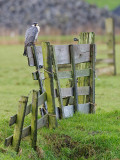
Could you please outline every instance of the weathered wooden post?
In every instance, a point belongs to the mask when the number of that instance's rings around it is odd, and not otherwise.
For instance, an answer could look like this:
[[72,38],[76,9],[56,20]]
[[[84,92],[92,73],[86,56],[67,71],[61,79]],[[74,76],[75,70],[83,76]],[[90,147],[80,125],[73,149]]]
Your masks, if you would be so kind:
[[35,151],[36,149],[37,135],[37,124],[38,110],[38,92],[34,90],[33,90],[32,105],[32,110],[31,125],[31,134],[32,148],[34,148]]
[[[95,55],[96,57],[95,52],[96,48],[95,50],[95,44],[90,44],[90,69],[91,67],[90,74],[90,78],[89,82],[90,84],[90,113],[95,113],[95,60],[96,59]],[[87,102],[87,99],[86,100]]]
[[107,46],[108,50],[108,51],[112,51],[112,55],[111,53],[107,55],[109,56],[108,57],[113,59],[113,63],[114,71],[113,70],[114,73],[112,74],[116,75],[116,67],[115,52],[115,30],[114,19],[112,18],[107,18],[105,21],[106,35],[108,38]]
[[71,44],[69,47],[71,58],[72,70],[73,84],[73,90],[74,100],[75,112],[78,111],[78,97],[77,84],[76,72],[75,63],[75,57],[73,49],[73,47]]
[[[44,93],[44,88],[43,87],[41,73],[40,75],[39,61],[36,49],[36,46],[34,45],[32,46],[31,47],[34,59],[35,63],[34,61],[36,67],[37,73],[37,77],[40,89],[40,92],[41,94]],[[47,113],[47,106],[45,101],[44,105],[44,109],[46,110],[43,110],[41,107],[41,111],[42,117],[44,115],[44,111]]]
[[23,126],[25,114],[27,104],[28,100],[28,97],[22,96],[19,102],[18,111],[17,116],[17,120],[15,126],[13,137],[13,142],[12,143],[13,147],[17,153],[19,150],[19,148],[21,139]]
[[47,97],[47,104],[48,112],[49,118],[48,116],[49,124],[49,128],[56,128],[57,124],[57,121],[55,111],[55,103],[54,88],[53,72],[52,69],[52,60],[51,51],[51,47],[49,42],[43,42],[42,44],[43,60],[44,65],[44,69],[45,83],[44,81]]
[[60,109],[59,112],[59,118],[61,119],[63,116],[63,102],[62,98],[61,91],[60,83],[58,73],[57,60],[56,56],[55,49],[52,45],[51,47],[51,51],[53,58],[53,62],[54,76],[55,81],[56,85],[58,98],[59,108]]
[[[81,44],[94,44],[95,42],[95,34],[92,32],[82,32],[79,37],[78,43]],[[88,86],[90,82],[90,78],[88,77],[82,77],[78,78],[78,87],[83,86]],[[89,102],[89,96],[78,96],[78,100],[80,104],[81,104]],[[87,63],[84,63],[77,65],[77,68],[80,69],[85,69],[90,68],[90,62],[85,62]],[[92,73],[92,70],[91,71]]]

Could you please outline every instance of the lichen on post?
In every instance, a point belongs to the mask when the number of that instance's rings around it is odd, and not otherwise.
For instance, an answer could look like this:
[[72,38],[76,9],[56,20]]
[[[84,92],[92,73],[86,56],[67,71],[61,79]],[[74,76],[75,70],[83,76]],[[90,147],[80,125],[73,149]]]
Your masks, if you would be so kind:
[[53,74],[52,67],[52,58],[51,51],[50,47],[51,47],[49,42],[42,42],[42,49],[43,55],[44,71],[45,81],[44,81],[46,93],[47,95],[47,105],[48,109],[49,121],[49,128],[56,128],[57,124],[57,121],[55,111],[55,103],[54,88]]
[[[79,37],[79,44],[94,44],[95,42],[95,33],[93,32],[82,32]],[[90,77],[82,77],[78,78],[78,84],[79,88],[81,86],[89,86],[90,82]],[[79,103],[88,103],[90,101],[90,97],[88,96],[78,96],[78,99]],[[78,64],[77,67],[79,69],[86,69],[90,68],[90,62],[85,62],[87,63]]]
[[16,152],[20,151],[19,150],[20,143],[21,139],[23,126],[24,122],[25,113],[28,100],[28,97],[22,96],[19,102],[18,111],[17,116],[17,120],[15,126],[13,137],[13,140],[12,145]]

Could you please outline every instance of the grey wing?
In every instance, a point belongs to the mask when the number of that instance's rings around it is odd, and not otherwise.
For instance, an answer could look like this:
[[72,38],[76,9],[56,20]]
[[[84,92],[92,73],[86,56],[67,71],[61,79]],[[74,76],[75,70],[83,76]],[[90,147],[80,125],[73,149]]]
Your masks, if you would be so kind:
[[25,45],[26,45],[32,42],[32,43],[35,42],[36,36],[38,32],[38,29],[34,26],[30,26],[32,27],[28,28],[25,34]]

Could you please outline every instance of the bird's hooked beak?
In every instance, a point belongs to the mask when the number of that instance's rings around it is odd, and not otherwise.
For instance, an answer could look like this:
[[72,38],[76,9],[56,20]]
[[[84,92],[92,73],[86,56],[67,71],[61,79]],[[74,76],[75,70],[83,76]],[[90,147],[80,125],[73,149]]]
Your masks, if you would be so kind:
[[36,21],[34,24],[33,22],[33,26],[38,26],[38,23]]

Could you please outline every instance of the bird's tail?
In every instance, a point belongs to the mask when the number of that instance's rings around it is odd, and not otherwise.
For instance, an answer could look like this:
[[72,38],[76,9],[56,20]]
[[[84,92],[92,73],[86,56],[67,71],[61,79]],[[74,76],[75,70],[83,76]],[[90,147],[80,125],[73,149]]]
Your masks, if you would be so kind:
[[23,56],[27,56],[27,45],[26,47],[25,45],[24,50]]

